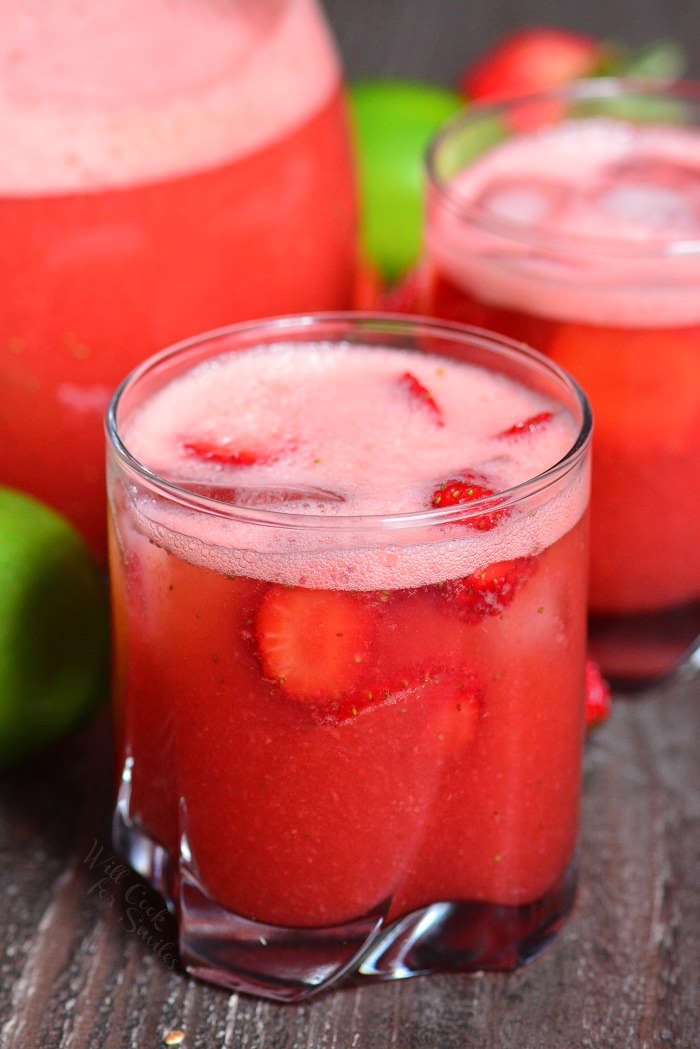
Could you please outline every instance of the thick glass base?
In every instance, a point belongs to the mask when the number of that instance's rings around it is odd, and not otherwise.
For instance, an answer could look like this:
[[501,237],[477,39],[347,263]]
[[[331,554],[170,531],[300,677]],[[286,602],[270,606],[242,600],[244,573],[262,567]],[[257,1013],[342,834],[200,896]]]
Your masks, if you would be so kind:
[[133,766],[133,758],[126,758],[118,786],[116,803],[112,819],[112,841],[114,849],[126,859],[130,866],[150,884],[164,899],[168,907],[172,910],[171,885],[170,874],[171,866],[170,855],[163,845],[147,833],[131,813],[131,770]]
[[385,925],[388,902],[374,912],[337,926],[317,929],[286,928],[255,922],[225,910],[213,900],[186,869],[181,871],[178,899],[179,947],[186,970],[205,980],[242,992],[286,1002],[302,1000],[341,984],[406,978],[428,973],[512,970],[534,958],[556,933],[574,904],[576,877],[573,863],[553,889],[535,902],[516,907],[479,902],[436,902]]
[[700,659],[700,602],[660,612],[625,616],[591,615],[589,622],[589,650],[607,678],[616,688],[633,690],[663,679],[686,667],[694,660]]

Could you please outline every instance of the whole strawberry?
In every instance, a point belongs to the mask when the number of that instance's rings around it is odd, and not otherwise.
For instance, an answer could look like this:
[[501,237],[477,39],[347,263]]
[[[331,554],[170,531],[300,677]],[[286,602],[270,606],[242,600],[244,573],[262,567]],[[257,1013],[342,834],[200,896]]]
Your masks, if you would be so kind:
[[469,100],[496,101],[542,92],[594,72],[600,61],[600,44],[593,37],[555,28],[542,27],[522,30],[508,35],[463,74],[459,86],[462,94]]

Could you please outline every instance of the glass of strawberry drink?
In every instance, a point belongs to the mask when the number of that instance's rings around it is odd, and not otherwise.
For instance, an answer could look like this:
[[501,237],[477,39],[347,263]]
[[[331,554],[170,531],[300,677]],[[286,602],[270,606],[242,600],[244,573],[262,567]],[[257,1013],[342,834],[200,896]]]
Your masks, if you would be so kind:
[[355,191],[338,59],[317,0],[249,0],[173,3],[169,0],[30,0],[0,9],[0,122],[4,159],[0,176],[0,284],[4,291],[0,308],[0,482],[23,488],[60,509],[81,529],[99,555],[105,556],[103,416],[113,389],[127,371],[164,345],[208,328],[278,312],[345,308],[351,302],[355,247]]
[[700,445],[700,88],[688,85],[660,89],[594,80],[545,96],[471,110],[439,134],[429,156],[429,208],[417,311],[490,328],[536,346],[576,377],[589,395],[596,420],[591,508],[591,648],[607,675],[621,683],[640,684],[676,668],[692,656],[700,629],[700,545],[697,541],[700,489],[697,464]]
[[181,344],[142,365],[117,391],[107,417],[119,790],[114,839],[131,863],[169,899],[178,917],[181,954],[189,971],[226,986],[283,1000],[298,1000],[349,977],[382,979],[440,970],[510,969],[533,956],[550,939],[573,904],[583,718],[589,411],[581,391],[555,364],[503,338],[449,324],[367,315],[322,315],[231,327]]

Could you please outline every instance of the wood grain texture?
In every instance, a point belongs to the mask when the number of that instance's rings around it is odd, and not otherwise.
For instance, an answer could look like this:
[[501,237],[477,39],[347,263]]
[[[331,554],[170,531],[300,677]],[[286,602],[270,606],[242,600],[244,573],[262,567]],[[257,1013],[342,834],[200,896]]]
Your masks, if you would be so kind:
[[[105,718],[37,764],[5,778],[0,791],[2,866],[0,873],[0,942],[4,949],[0,972],[0,1049],[140,1049],[159,1046],[169,1029],[186,1031],[185,1049],[514,1049],[696,1049],[700,1044],[699,988],[700,954],[700,774],[697,745],[700,734],[700,683],[697,677],[634,700],[617,699],[612,720],[587,742],[579,900],[573,916],[555,943],[527,968],[510,975],[439,976],[345,989],[302,1006],[277,1006],[200,985],[171,967],[175,932],[159,901],[111,853],[109,842],[109,737]],[[144,899],[154,910],[142,911]]]

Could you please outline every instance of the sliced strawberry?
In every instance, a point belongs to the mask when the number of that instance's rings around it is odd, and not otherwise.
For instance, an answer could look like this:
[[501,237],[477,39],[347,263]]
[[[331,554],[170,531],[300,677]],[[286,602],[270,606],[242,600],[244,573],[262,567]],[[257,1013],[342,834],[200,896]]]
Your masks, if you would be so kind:
[[411,400],[422,408],[426,409],[437,426],[444,427],[445,423],[442,410],[428,389],[413,373],[406,371],[399,376],[398,380],[400,385],[408,394]]
[[505,37],[464,74],[459,87],[466,98],[476,100],[497,100],[519,97],[547,90],[592,72],[599,60],[600,44],[592,37],[555,28],[541,27],[517,31]]
[[279,459],[285,449],[257,449],[246,447],[238,447],[204,438],[200,439],[194,438],[181,441],[181,448],[185,453],[202,461],[237,467],[265,464],[273,462]]
[[452,612],[465,622],[476,623],[488,616],[500,615],[511,603],[520,587],[528,580],[534,571],[535,561],[534,557],[523,557],[497,562],[480,571],[458,579],[448,580],[441,585],[440,590],[441,596],[449,605]]
[[[489,487],[487,479],[473,471],[468,470],[463,472],[458,476],[444,482],[433,491],[431,502],[433,508],[445,508],[458,505],[466,505],[474,501],[496,495],[495,491]],[[494,528],[500,520],[507,516],[507,510],[501,509],[482,514],[464,522],[470,526],[479,530],[484,531]]]
[[361,595],[341,591],[319,590],[272,585],[263,597],[257,614],[255,628],[259,656],[265,676],[275,682],[287,694],[311,703],[338,703],[354,688],[361,674],[367,653],[371,631],[371,611]]
[[496,438],[506,438],[523,436],[541,429],[549,423],[554,417],[552,412],[547,411],[543,411],[527,418],[496,434]]
[[420,693],[420,686],[402,687],[389,687],[383,683],[378,686],[365,684],[328,703],[314,705],[309,707],[312,718],[319,723],[331,723],[340,724],[353,721],[364,712],[400,702],[404,703],[409,702]]
[[427,717],[427,729],[441,750],[452,755],[462,752],[474,739],[483,707],[483,692],[473,673],[452,670],[434,673],[425,677],[419,682],[391,690],[368,690],[364,688],[348,694],[342,699],[325,707],[314,707],[311,714],[319,721],[341,723],[355,720],[368,710],[397,704],[405,708],[409,705],[421,704]]
[[431,504],[435,508],[443,508],[451,506],[465,504],[476,500],[494,495],[494,491],[484,486],[473,479],[469,479],[473,476],[466,471],[461,477],[447,480],[434,491]]
[[471,626],[456,618],[446,619],[439,587],[423,586],[361,595],[372,617],[371,655],[363,663],[354,688],[324,711],[319,711],[319,716],[340,721],[353,718],[366,709],[396,703],[422,702],[424,693],[433,695],[433,683],[448,674],[452,677],[454,668],[463,666],[464,652],[473,642]]
[[468,748],[475,738],[483,711],[483,691],[476,676],[468,671],[450,673],[450,677],[437,676],[425,689],[425,697],[434,709],[434,714],[431,718],[431,728],[438,740],[452,756],[459,756]]
[[[461,77],[460,90],[467,99],[491,102],[515,99],[546,91],[592,73],[599,66],[602,50],[600,44],[591,37],[552,28],[534,28],[520,31],[507,36]],[[529,131],[554,123],[565,111],[563,103],[555,99],[528,101],[511,106],[508,116],[509,123],[515,131]]]
[[585,720],[586,728],[589,729],[602,723],[611,715],[611,691],[607,682],[603,677],[599,668],[595,662],[589,658],[585,665]]

